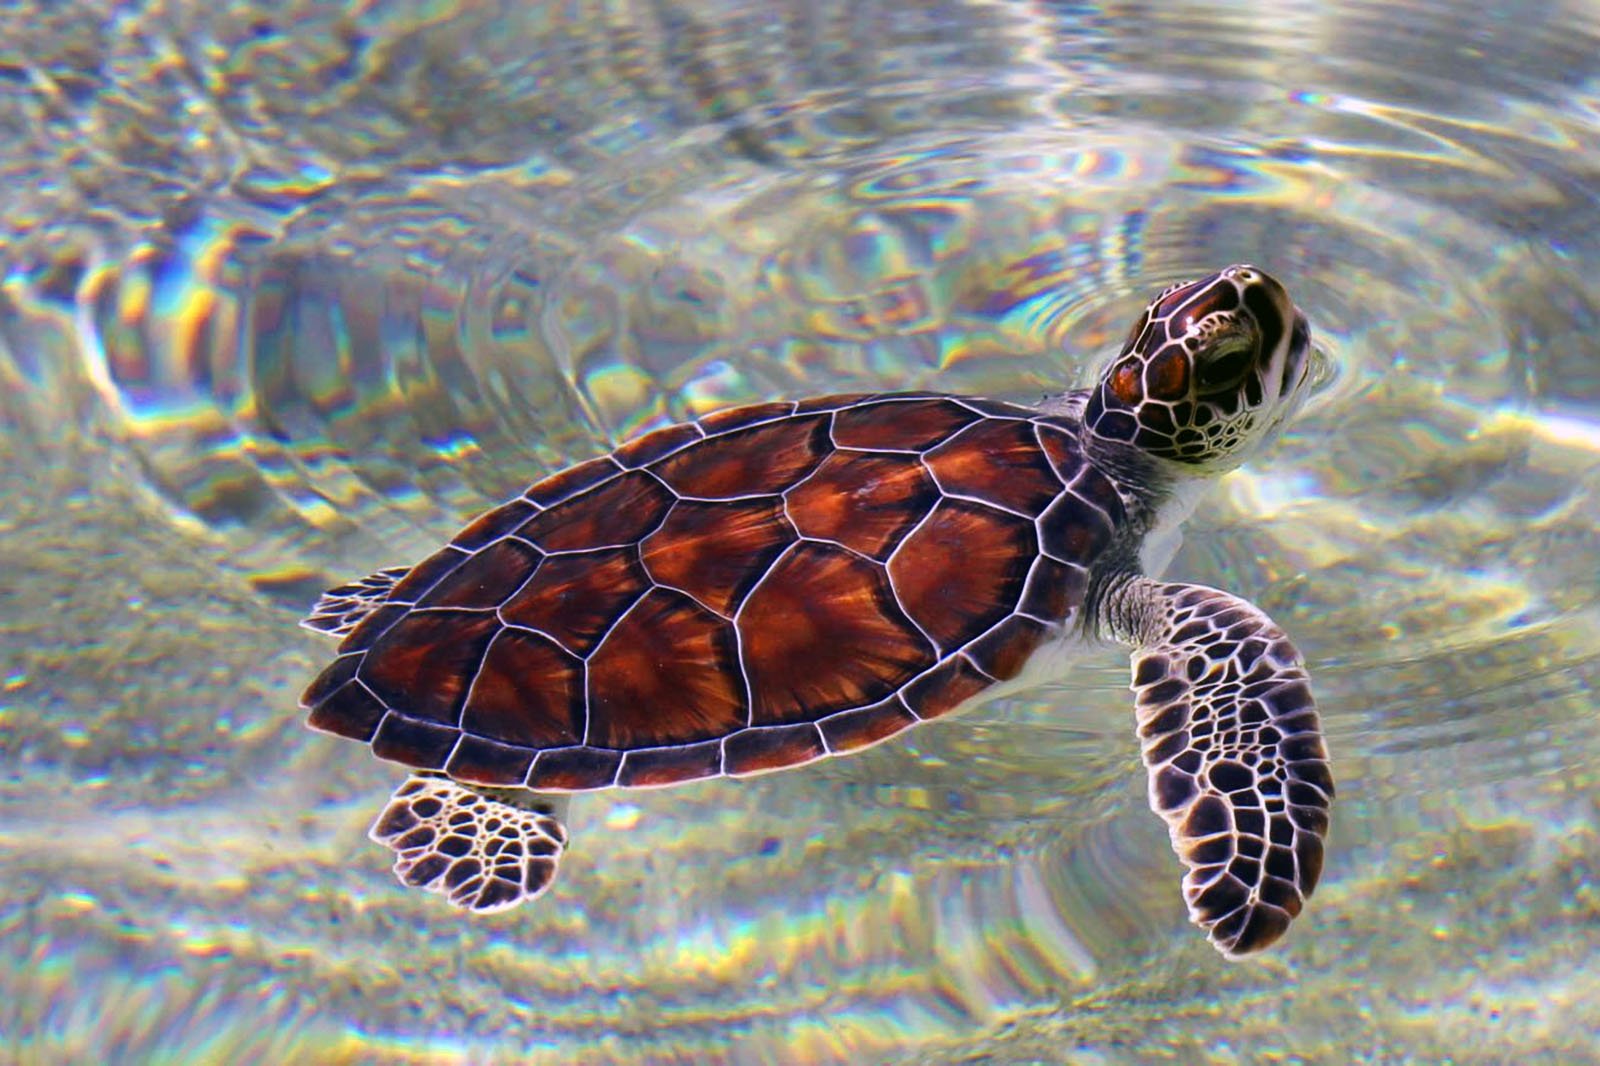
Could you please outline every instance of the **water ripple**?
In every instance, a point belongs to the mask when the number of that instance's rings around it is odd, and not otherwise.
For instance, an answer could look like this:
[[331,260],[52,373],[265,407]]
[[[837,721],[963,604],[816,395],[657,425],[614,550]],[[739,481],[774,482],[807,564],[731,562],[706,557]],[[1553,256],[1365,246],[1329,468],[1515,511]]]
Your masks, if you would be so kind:
[[[893,1061],[1347,1060],[1387,1049],[1425,1061],[1556,1061],[1594,1021],[1581,968],[1594,947],[1597,539],[1600,129],[1600,19],[1581,3],[1474,12],[1443,2],[1114,9],[1089,4],[726,3],[523,7],[47,4],[11,13],[0,58],[0,168],[10,197],[0,234],[0,730],[6,752],[0,940],[20,963],[4,980],[0,1023],[25,1061],[124,1058],[262,1061]],[[1196,516],[1173,572],[1250,595],[1296,634],[1315,676],[1341,786],[1327,880],[1286,951],[1257,967],[1222,968],[1186,931],[1161,827],[1145,812],[1120,655],[1092,656],[1073,681],[810,774],[575,803],[576,853],[547,907],[497,924],[462,926],[395,888],[360,833],[389,776],[359,753],[304,734],[290,708],[315,659],[291,622],[323,584],[422,556],[483,507],[635,433],[732,404],[804,393],[930,387],[1026,399],[1084,382],[1154,286],[1246,258],[1287,278],[1333,366],[1314,402],[1266,460],[1229,476]]]

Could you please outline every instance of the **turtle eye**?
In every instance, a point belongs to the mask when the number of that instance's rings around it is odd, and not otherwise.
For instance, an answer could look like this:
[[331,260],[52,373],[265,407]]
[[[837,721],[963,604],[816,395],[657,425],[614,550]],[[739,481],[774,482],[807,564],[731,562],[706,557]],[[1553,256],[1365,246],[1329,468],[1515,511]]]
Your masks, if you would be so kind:
[[1202,392],[1217,392],[1237,385],[1253,363],[1253,352],[1251,346],[1238,341],[1208,355],[1197,367],[1197,381]]

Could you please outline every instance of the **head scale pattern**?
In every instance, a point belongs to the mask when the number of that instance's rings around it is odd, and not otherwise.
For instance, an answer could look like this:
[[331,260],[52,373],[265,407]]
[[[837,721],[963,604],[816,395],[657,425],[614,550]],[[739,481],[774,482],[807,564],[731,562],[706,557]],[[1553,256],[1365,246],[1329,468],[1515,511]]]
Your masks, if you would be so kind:
[[1237,264],[1200,280],[1168,287],[1150,303],[1135,324],[1119,356],[1104,371],[1085,408],[1085,428],[1092,437],[1132,444],[1151,455],[1191,466],[1230,466],[1242,461],[1244,452],[1290,414],[1308,376],[1310,336],[1305,316],[1296,309],[1281,284],[1258,268]]

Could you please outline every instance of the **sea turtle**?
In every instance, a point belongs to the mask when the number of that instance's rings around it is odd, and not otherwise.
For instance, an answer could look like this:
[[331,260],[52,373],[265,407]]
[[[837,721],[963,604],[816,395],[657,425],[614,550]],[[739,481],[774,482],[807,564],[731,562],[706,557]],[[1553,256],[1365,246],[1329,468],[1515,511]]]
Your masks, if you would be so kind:
[[654,431],[544,480],[473,521],[445,547],[411,568],[391,568],[326,593],[303,624],[342,637],[337,656],[301,697],[312,727],[369,744],[376,756],[413,768],[369,833],[397,853],[396,876],[472,912],[502,911],[548,888],[568,841],[553,794],[753,775],[860,750],[920,723],[1057,675],[1082,646],[1105,636],[1131,645],[1137,727],[1151,801],[1186,869],[1182,889],[1191,917],[1229,957],[1259,950],[1282,935],[1319,878],[1333,786],[1307,675],[1292,642],[1257,606],[1221,590],[1158,580],[1201,489],[1280,426],[1307,390],[1310,329],[1280,283],[1254,267],[1239,265],[1159,293],[1093,387],[1031,406],[939,393],[844,395],[740,407]]

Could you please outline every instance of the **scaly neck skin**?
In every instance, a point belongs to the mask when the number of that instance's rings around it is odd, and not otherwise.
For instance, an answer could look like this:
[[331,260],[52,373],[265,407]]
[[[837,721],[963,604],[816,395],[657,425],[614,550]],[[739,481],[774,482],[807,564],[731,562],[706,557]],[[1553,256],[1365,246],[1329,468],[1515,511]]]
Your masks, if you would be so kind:
[[1216,479],[1213,475],[1188,474],[1181,465],[1157,459],[1131,444],[1106,439],[1089,432],[1082,424],[1082,413],[1090,392],[1083,390],[1065,393],[1040,405],[1043,412],[1076,424],[1080,447],[1088,460],[1112,478],[1124,502],[1125,516],[1112,546],[1093,569],[1083,616],[1086,631],[1105,637],[1124,637],[1128,634],[1108,632],[1101,625],[1113,616],[1103,608],[1112,606],[1112,600],[1125,594],[1139,575],[1159,578],[1182,542],[1181,526]]
[[1098,468],[1112,477],[1123,499],[1127,516],[1126,531],[1138,536],[1153,522],[1155,513],[1162,510],[1169,497],[1181,482],[1192,480],[1174,472],[1171,464],[1158,461],[1131,444],[1107,440],[1089,432],[1084,425],[1082,415],[1092,390],[1080,388],[1047,399],[1038,405],[1040,412],[1070,424],[1076,434],[1083,455]]

